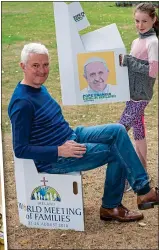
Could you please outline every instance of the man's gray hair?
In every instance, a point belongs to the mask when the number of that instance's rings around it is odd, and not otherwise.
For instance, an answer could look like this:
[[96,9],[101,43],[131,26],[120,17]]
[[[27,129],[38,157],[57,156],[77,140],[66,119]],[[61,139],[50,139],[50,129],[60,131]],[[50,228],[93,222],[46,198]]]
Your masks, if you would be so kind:
[[102,62],[107,70],[109,71],[105,60],[102,58],[96,57],[92,57],[88,59],[84,65],[84,76],[87,77],[87,73],[86,66],[91,63],[96,62]]
[[36,54],[47,54],[49,56],[48,50],[43,44],[39,43],[31,43],[24,45],[24,46],[21,52],[21,62],[25,64],[26,64],[29,56],[29,54],[33,53]]

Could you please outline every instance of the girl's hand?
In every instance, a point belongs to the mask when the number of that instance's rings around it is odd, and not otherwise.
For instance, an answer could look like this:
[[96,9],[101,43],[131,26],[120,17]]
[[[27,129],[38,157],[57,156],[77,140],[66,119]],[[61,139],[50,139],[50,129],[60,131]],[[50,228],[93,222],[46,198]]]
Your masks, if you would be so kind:
[[120,54],[119,57],[119,65],[122,66],[123,60],[124,55]]

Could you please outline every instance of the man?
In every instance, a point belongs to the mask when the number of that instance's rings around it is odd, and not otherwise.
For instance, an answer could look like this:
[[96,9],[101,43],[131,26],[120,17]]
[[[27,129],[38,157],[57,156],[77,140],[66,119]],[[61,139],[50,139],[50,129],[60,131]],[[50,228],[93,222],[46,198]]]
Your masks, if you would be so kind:
[[88,84],[88,87],[82,90],[82,94],[88,94],[107,93],[107,94],[111,93],[113,94],[115,90],[114,86],[107,83],[108,75],[109,77],[109,72],[108,68],[104,59],[96,57],[92,57],[87,60],[84,66],[84,77],[86,80]]
[[159,200],[158,189],[150,188],[147,175],[137,155],[126,131],[123,125],[118,124],[102,125],[90,127],[80,126],[73,130],[65,120],[60,107],[57,103],[49,94],[46,87],[42,86],[49,74],[49,58],[48,51],[43,44],[32,43],[24,46],[21,55],[21,61],[20,65],[24,73],[24,79],[20,81],[15,89],[10,102],[8,110],[9,115],[12,125],[13,141],[13,145],[15,156],[19,158],[33,159],[38,171],[53,174],[57,174],[78,171],[85,171],[96,168],[108,163],[104,189],[104,194],[102,200],[102,205],[100,209],[100,218],[104,220],[108,220],[112,219],[120,221],[135,221],[143,218],[143,214],[138,212],[133,212],[124,207],[121,202],[124,190],[125,178],[129,181],[135,193],[137,193],[137,201],[139,209],[147,209],[159,204]]

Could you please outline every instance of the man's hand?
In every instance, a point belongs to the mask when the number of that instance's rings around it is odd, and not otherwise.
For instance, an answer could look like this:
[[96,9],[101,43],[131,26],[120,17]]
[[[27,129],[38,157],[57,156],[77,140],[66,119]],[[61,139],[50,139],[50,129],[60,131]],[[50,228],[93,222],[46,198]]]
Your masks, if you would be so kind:
[[80,144],[72,140],[69,140],[67,141],[62,145],[58,147],[58,156],[67,157],[69,157],[82,158],[83,156],[86,152],[86,146],[82,144]]

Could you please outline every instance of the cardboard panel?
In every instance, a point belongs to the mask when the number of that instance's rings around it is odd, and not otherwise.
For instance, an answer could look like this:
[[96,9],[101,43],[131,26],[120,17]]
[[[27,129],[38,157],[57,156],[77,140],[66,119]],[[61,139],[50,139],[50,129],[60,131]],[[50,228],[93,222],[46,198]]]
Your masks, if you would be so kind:
[[34,228],[53,229],[70,229],[80,231],[84,231],[83,205],[82,188],[82,182],[80,173],[60,175],[54,174],[38,173],[34,164],[33,160],[17,159],[15,156],[15,174],[17,195],[19,216],[20,222],[28,227]]
[[[116,24],[112,24],[107,26],[80,36],[78,32],[77,24],[75,22],[72,17],[71,7],[63,2],[54,2],[54,10],[55,22],[57,45],[58,51],[58,55],[60,74],[60,79],[62,94],[62,99],[63,105],[81,105],[96,104],[118,102],[124,102],[130,100],[129,86],[128,73],[127,67],[121,67],[119,64],[119,54],[125,54],[126,52],[125,47],[118,30]],[[79,65],[80,63],[79,56],[87,57],[89,52],[93,54],[89,57],[95,57],[99,52],[103,53],[100,57],[104,57],[104,52],[105,53],[109,53],[110,49],[114,53],[114,57],[108,59],[107,64],[112,62],[113,59],[114,65],[113,72],[109,69],[110,79],[114,73],[116,80],[116,84],[109,82],[104,82],[106,86],[105,86],[99,91],[94,92],[90,91],[87,93],[83,92],[83,86],[85,83],[84,77],[81,83],[81,77],[80,77],[82,69]],[[76,7],[72,4],[78,5],[78,9],[80,5],[79,3],[71,3],[72,7]],[[90,87],[90,83],[87,81],[88,88]],[[60,20],[65,20],[65,23],[64,23]],[[108,87],[109,91],[105,92]],[[89,96],[89,94],[93,94],[93,96]],[[101,78],[100,81],[104,81]]]
[[84,12],[79,2],[72,2],[72,3],[68,5],[68,9],[70,14],[75,22],[76,26],[78,31],[80,31],[90,26],[90,25]]
[[104,50],[108,50],[110,49],[112,50],[118,48],[125,48],[124,44],[121,37],[117,27],[115,23],[114,23],[91,32],[89,32],[81,36],[81,39],[83,43],[85,50],[89,52],[92,51]]

